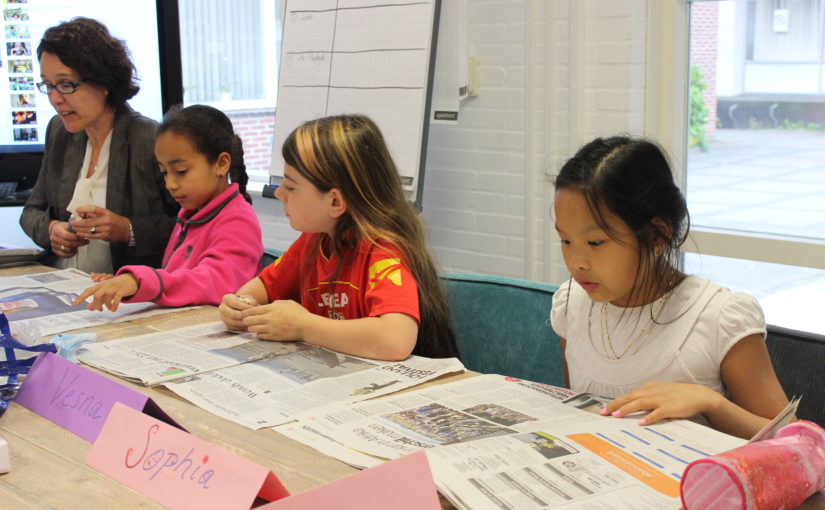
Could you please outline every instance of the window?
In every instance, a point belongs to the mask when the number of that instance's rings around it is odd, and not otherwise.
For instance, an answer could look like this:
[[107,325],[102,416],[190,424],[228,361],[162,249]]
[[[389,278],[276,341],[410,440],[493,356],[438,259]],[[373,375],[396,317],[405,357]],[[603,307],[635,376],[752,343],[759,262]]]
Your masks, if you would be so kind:
[[244,145],[244,160],[252,183],[267,183],[271,152],[277,91],[278,69],[281,35],[283,2],[270,0],[236,0],[229,2],[214,0],[179,0],[184,104],[205,103],[220,109],[229,116]]
[[688,1],[689,37],[687,108],[686,192],[695,242],[685,249],[702,255],[686,255],[685,271],[703,275],[761,298],[768,322],[797,328],[808,311],[802,310],[797,319],[792,309],[775,305],[777,294],[802,306],[813,302],[812,293],[825,297],[825,0],[742,0]]

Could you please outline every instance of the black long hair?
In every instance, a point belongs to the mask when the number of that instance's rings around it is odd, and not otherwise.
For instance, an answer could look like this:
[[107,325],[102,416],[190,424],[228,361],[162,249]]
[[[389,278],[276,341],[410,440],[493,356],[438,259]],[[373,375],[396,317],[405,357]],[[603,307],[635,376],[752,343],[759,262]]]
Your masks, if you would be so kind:
[[240,192],[248,202],[252,203],[251,197],[246,190],[248,178],[244,161],[244,153],[241,139],[234,131],[231,121],[222,111],[210,106],[197,104],[184,108],[175,105],[165,116],[158,131],[157,136],[169,131],[184,136],[190,140],[199,153],[203,154],[210,164],[215,163],[221,153],[225,152],[230,155],[229,177],[231,182],[238,183]]
[[554,182],[556,191],[571,189],[582,193],[597,224],[612,239],[621,243],[626,242],[611,229],[605,217],[611,214],[620,219],[631,229],[638,244],[640,260],[636,270],[633,289],[630,296],[631,301],[651,298],[640,294],[648,291],[669,292],[676,283],[678,251],[686,239],[690,224],[686,201],[674,180],[670,166],[662,149],[652,141],[622,136],[598,138],[583,146],[561,169]]

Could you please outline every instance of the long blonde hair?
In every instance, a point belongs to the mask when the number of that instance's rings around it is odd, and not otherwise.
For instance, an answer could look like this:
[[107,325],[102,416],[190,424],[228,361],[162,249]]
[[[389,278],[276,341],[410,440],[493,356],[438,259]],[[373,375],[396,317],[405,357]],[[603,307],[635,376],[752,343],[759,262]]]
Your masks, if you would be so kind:
[[[361,238],[373,242],[384,241],[396,248],[416,280],[419,300],[420,325],[414,353],[431,357],[448,357],[458,355],[445,295],[433,259],[428,249],[423,226],[413,206],[405,199],[399,175],[381,132],[372,120],[362,115],[337,115],[306,122],[294,130],[283,143],[282,152],[284,160],[323,193],[335,188],[340,190],[347,204],[347,212],[338,219],[329,243],[332,251],[342,256],[343,249],[354,246]],[[343,262],[339,257],[339,271]]]

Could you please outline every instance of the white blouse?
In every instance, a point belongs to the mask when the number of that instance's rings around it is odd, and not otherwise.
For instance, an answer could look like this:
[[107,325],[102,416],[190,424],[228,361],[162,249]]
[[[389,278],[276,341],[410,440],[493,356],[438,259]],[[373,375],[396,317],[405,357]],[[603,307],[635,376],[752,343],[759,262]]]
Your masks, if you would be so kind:
[[[108,169],[112,132],[110,131],[104,142],[93,174],[87,178],[87,171],[91,161],[92,151],[91,142],[87,141],[86,149],[83,163],[79,171],[74,193],[67,210],[76,216],[75,211],[78,207],[86,205],[93,205],[105,208],[106,204]],[[60,268],[76,268],[86,272],[114,273],[109,242],[97,239],[91,239],[89,244],[79,247],[75,255],[68,258],[58,258],[56,266]]]
[[566,356],[571,390],[615,398],[649,381],[703,384],[721,393],[725,391],[720,372],[721,363],[728,351],[741,339],[754,334],[766,335],[765,321],[759,302],[750,295],[732,292],[700,277],[690,276],[677,285],[671,294],[645,306],[625,308],[594,302],[575,281],[563,284],[554,295],[551,316],[552,327],[566,342]]

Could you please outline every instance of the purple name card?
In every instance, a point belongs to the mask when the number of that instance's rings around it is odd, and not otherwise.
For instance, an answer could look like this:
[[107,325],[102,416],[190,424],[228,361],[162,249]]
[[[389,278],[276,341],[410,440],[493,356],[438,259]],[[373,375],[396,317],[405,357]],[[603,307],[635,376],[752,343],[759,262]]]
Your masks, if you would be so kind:
[[24,379],[15,401],[56,424],[91,442],[95,441],[99,434],[113,405],[118,402],[181,429],[185,430],[160,409],[158,405],[148,396],[82,366],[73,363],[57,355],[47,352],[38,356],[28,374]]

